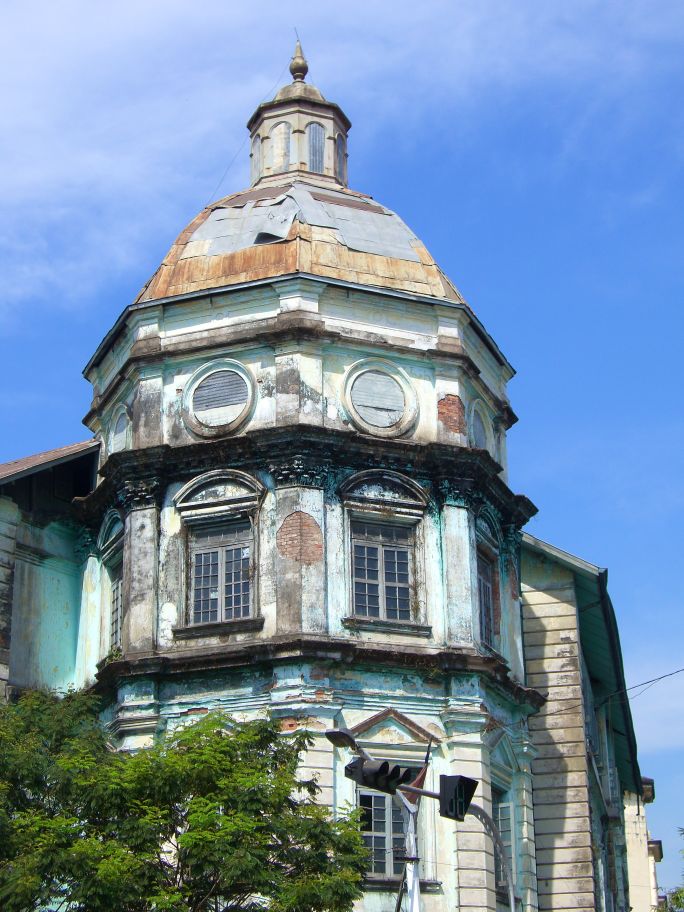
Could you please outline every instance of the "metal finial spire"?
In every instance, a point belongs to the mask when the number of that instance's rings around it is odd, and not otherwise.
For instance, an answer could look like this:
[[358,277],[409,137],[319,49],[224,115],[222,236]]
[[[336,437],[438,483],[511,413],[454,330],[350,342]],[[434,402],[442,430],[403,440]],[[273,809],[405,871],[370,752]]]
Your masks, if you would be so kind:
[[302,50],[300,40],[297,39],[295,51],[290,64],[289,69],[294,81],[303,81],[308,71],[308,65]]

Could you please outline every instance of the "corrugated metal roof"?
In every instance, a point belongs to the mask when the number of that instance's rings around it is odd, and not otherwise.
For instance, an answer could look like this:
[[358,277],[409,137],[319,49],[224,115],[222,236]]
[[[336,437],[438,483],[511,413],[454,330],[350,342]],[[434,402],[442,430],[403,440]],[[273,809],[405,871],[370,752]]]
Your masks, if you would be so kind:
[[93,439],[69,445],[5,463],[0,465],[0,484],[8,483],[31,474],[42,469],[63,463],[79,457],[92,450],[93,451],[99,448],[99,440]]

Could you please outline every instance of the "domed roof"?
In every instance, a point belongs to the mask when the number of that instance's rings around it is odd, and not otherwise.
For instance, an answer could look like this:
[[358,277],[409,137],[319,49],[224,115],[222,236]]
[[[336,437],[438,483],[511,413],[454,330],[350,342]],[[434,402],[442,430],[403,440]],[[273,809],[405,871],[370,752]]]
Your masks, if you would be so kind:
[[420,241],[398,215],[361,193],[283,174],[283,180],[223,198],[205,208],[181,233],[156,272],[137,298],[138,303],[297,273],[463,302],[462,298]]

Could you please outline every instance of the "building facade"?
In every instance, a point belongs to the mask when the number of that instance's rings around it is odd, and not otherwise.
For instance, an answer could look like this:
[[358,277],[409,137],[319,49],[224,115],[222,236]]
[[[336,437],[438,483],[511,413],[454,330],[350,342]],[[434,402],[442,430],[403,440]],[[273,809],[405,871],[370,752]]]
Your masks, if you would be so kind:
[[[614,616],[601,570],[522,533],[536,507],[507,486],[506,432],[515,420],[506,389],[514,370],[480,321],[422,244],[396,214],[347,185],[347,116],[305,79],[308,67],[298,46],[290,68],[293,80],[250,118],[252,186],[208,206],[182,231],[156,273],[103,339],[84,371],[94,395],[85,423],[94,436],[81,444],[0,466],[0,675],[8,688],[97,686],[108,698],[107,721],[119,746],[132,749],[214,707],[238,716],[268,712],[279,718],[284,731],[306,726],[316,741],[303,763],[318,774],[322,800],[337,809],[360,803],[371,857],[362,909],[372,912],[393,908],[402,867],[397,851],[404,822],[388,796],[358,790],[342,773],[350,755],[326,741],[325,730],[345,726],[376,755],[418,767],[432,744],[427,788],[436,788],[440,774],[463,773],[479,781],[475,799],[498,823],[521,910],[643,910],[631,901],[624,807],[643,794]],[[418,832],[424,910],[507,908],[504,868],[487,833],[474,817],[455,825],[425,801]]]

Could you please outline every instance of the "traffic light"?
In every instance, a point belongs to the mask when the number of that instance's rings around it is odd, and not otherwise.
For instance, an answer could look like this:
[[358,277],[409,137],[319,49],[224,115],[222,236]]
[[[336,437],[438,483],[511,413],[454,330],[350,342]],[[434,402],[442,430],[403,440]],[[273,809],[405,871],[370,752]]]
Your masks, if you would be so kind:
[[411,782],[415,776],[415,771],[408,767],[402,767],[398,764],[390,766],[388,761],[367,760],[360,757],[357,757],[345,766],[345,776],[353,780],[364,787],[389,794],[395,794],[398,786]]
[[460,775],[449,776],[440,774],[440,787],[439,791],[440,811],[441,816],[460,821],[464,820],[479,781]]

